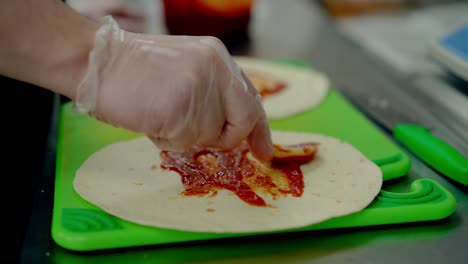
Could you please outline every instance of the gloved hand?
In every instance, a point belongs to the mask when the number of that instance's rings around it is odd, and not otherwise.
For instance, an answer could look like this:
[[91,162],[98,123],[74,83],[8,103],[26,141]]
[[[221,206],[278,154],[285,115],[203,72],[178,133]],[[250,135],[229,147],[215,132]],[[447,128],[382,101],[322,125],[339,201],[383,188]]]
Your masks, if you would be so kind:
[[67,0],[66,3],[75,10],[85,16],[95,21],[106,15],[109,15],[113,17],[122,29],[136,33],[141,33],[145,31],[145,26],[146,20],[144,12],[139,8],[134,7],[127,0],[98,0],[100,1],[92,0]]
[[87,72],[77,89],[74,105],[76,111],[89,114],[104,122],[140,133],[144,133],[159,147],[166,150],[183,151],[195,144],[219,148],[231,148],[246,138],[254,155],[263,160],[268,160],[272,157],[273,151],[270,132],[263,108],[257,91],[249,81],[220,41],[211,37],[174,36],[136,34],[121,30],[111,17],[105,17],[101,26],[96,33],[94,46],[90,54]]

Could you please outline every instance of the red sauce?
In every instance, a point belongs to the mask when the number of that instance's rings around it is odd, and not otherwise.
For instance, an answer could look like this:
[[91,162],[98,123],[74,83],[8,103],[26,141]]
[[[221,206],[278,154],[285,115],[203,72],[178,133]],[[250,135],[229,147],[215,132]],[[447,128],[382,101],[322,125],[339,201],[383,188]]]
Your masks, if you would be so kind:
[[301,197],[304,187],[303,176],[299,166],[304,161],[293,161],[276,163],[274,159],[269,167],[277,171],[276,175],[282,175],[283,179],[287,182],[288,188],[277,186],[268,174],[266,169],[247,157],[249,150],[247,143],[243,143],[234,149],[223,151],[211,150],[197,146],[184,153],[178,153],[167,151],[161,151],[162,162],[161,167],[164,169],[175,171],[179,173],[185,189],[182,194],[187,196],[198,195],[208,195],[213,196],[217,194],[217,190],[224,189],[231,191],[248,204],[256,206],[268,206],[264,200],[254,191],[263,191],[268,193],[275,198],[279,195],[285,195],[290,194],[296,197]]
[[260,88],[259,92],[262,98],[273,95],[283,90],[286,86],[284,83],[275,83],[274,85],[270,86],[265,86],[261,88]]
[[286,83],[282,81],[275,77],[265,73],[250,69],[245,69],[245,73],[254,86],[262,97],[263,98],[273,95],[280,92],[287,87]]
[[315,156],[317,150],[318,144],[316,143],[301,143],[303,144],[287,145],[289,146],[274,145],[275,152],[273,162],[278,163],[297,163],[301,164],[306,163],[312,160]]

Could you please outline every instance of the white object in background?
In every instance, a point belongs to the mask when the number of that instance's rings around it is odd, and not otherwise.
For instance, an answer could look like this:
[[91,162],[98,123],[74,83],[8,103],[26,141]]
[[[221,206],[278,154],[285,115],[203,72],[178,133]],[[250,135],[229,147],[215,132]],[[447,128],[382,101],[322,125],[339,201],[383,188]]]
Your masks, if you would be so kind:
[[463,25],[458,27],[446,34],[441,38],[436,41],[431,45],[429,50],[429,54],[432,58],[438,62],[445,68],[450,71],[455,75],[467,81],[468,81],[468,22]]

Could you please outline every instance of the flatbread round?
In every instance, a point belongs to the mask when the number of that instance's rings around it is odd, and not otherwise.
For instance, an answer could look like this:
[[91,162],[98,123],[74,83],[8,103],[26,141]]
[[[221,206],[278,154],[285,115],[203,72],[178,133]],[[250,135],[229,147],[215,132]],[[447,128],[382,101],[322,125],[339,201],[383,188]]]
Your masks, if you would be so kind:
[[378,193],[382,184],[381,170],[351,145],[334,138],[316,134],[273,131],[273,142],[280,144],[291,144],[307,142],[316,142],[320,143],[315,160],[300,166],[304,176],[304,192],[301,197],[285,196],[274,200],[265,194],[258,193],[271,207],[260,207],[247,204],[230,191],[221,190],[214,196],[185,196],[180,193],[184,190],[180,176],[176,172],[160,169],[160,152],[148,139],[144,137],[110,145],[98,151],[87,159],[77,171],[73,186],[80,196],[110,214],[131,222],[156,227],[190,231],[235,233],[240,232],[255,232],[272,231],[302,227],[321,222],[328,219],[353,213],[364,209]]
[[279,92],[264,98],[263,103],[267,118],[272,119],[277,119],[291,116],[315,107],[321,103],[327,94],[329,82],[325,75],[312,69],[292,66],[248,57],[234,57],[235,60],[244,71],[253,70],[271,75],[286,83],[286,88]]

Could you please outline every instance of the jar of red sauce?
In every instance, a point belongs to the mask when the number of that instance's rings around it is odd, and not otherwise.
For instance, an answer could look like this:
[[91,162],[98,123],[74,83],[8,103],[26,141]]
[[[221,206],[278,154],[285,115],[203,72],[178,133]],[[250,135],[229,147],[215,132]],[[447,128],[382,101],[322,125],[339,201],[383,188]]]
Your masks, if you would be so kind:
[[169,34],[176,35],[210,36],[214,36],[222,39],[229,38],[233,36],[246,34],[248,30],[248,26],[250,19],[251,11],[254,0],[163,0],[165,24]]

